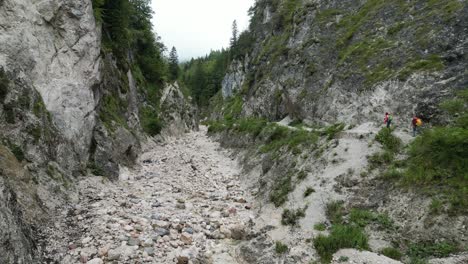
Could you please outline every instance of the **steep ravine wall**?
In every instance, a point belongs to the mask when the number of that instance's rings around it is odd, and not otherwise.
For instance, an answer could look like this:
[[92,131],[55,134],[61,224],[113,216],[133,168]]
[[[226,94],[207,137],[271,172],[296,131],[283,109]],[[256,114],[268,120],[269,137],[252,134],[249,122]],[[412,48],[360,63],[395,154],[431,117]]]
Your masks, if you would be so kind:
[[[101,47],[101,26],[95,22],[91,0],[1,0],[0,6],[0,87],[0,263],[41,263],[40,252],[47,247],[43,242],[47,227],[53,227],[54,215],[64,211],[75,198],[74,185],[76,178],[90,173],[118,179],[120,168],[132,166],[140,152],[147,135],[143,132],[141,120],[141,109],[148,105],[149,96],[145,90],[140,88],[134,72],[116,59],[111,52]],[[182,130],[196,128],[196,112],[185,98],[171,98],[172,95],[181,95],[176,89],[165,99],[171,106],[168,111],[178,111],[179,123],[184,125]],[[163,123],[171,124],[172,120],[163,118]],[[178,108],[177,103],[185,103]],[[185,126],[184,120],[190,118]]]
[[439,122],[443,120],[435,106],[443,99],[452,96],[454,92],[467,87],[468,83],[466,68],[468,61],[466,50],[468,43],[468,6],[465,0],[441,1],[383,1],[379,0],[365,1],[342,1],[326,0],[318,1],[260,0],[255,3],[249,33],[252,42],[239,44],[249,47],[244,59],[234,61],[224,79],[222,93],[225,98],[235,94],[243,99],[242,116],[262,116],[272,120],[280,120],[286,116],[315,123],[333,123],[339,121],[349,123],[360,123],[364,121],[380,119],[383,112],[390,111],[403,120],[416,113],[428,121]]

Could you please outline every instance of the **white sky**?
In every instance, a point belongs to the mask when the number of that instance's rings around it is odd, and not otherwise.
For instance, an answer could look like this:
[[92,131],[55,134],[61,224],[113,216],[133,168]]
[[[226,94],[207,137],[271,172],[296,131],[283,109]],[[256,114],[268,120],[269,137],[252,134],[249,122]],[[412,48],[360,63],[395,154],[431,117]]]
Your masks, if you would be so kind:
[[232,32],[232,21],[237,20],[239,33],[248,27],[249,18],[247,13],[249,8],[254,4],[255,0],[152,0],[152,7],[154,12],[153,23],[156,31],[169,51],[175,45],[179,56],[179,61],[187,60],[208,54],[212,50],[220,49],[223,47],[228,47]]

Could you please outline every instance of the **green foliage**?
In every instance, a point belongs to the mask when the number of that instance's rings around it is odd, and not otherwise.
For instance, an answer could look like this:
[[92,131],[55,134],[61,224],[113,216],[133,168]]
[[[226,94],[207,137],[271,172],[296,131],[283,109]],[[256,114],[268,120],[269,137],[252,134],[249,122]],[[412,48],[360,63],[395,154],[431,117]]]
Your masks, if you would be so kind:
[[6,75],[3,69],[4,68],[0,68],[0,103],[3,103],[9,90],[9,80]]
[[223,131],[226,130],[226,127],[224,123],[223,122],[215,121],[210,121],[208,124],[208,132],[211,133],[218,133]]
[[335,19],[336,16],[342,14],[343,12],[342,10],[336,9],[325,9],[319,11],[316,16],[316,20],[320,23],[323,23],[328,22],[334,19]]
[[281,223],[284,225],[289,225],[293,226],[297,225],[299,217],[300,218],[301,218],[305,217],[305,213],[306,207],[305,208],[293,210],[285,209],[284,210],[282,214],[282,216]]
[[221,84],[230,62],[230,56],[229,51],[224,49],[219,51],[212,51],[208,56],[196,59],[193,59],[189,62],[182,64],[180,79],[180,81],[188,87],[195,103],[201,107],[208,107],[211,98],[221,90]]
[[126,102],[115,96],[110,94],[104,96],[102,100],[103,100],[100,111],[100,118],[105,126],[109,131],[115,131],[115,124],[128,128],[124,115],[125,113]]
[[458,113],[462,113],[465,109],[465,100],[461,99],[455,99],[451,100],[448,100],[441,103],[440,108],[453,115]]
[[344,210],[343,205],[343,201],[333,201],[335,202],[331,202],[326,205],[326,215],[329,220],[332,224],[339,224],[343,223]]
[[88,164],[88,169],[90,169],[91,173],[96,176],[104,176],[105,174],[105,172],[103,168],[94,162],[92,162]]
[[283,126],[274,124],[266,128],[266,134],[270,134],[268,138],[265,145],[261,147],[260,151],[264,153],[271,152],[275,152],[279,151],[282,147],[287,147],[288,150],[293,151],[297,154],[301,152],[301,146],[308,146],[306,147],[314,146],[318,140],[317,134],[303,129],[299,129],[293,130]]
[[354,224],[358,226],[363,228],[367,226],[368,224],[373,223],[374,223],[380,226],[380,228],[385,229],[391,229],[393,226],[393,222],[389,217],[387,214],[377,214],[368,210],[358,209],[353,208],[355,209],[352,209],[349,215],[349,221]]
[[153,108],[147,107],[143,107],[140,111],[140,119],[142,127],[145,132],[151,136],[153,136],[158,135],[161,131],[163,126],[159,118],[157,113]]
[[440,214],[442,212],[443,206],[443,202],[441,200],[434,198],[433,198],[429,207],[429,212],[432,214]]
[[21,147],[17,145],[13,144],[9,144],[9,147],[11,151],[16,158],[19,162],[23,161],[25,158],[24,152],[23,151]]
[[408,246],[407,255],[414,259],[424,259],[430,257],[436,257],[441,258],[448,257],[449,255],[458,251],[457,245],[447,242],[422,242],[418,243],[413,243]]
[[12,104],[5,104],[4,103],[3,108],[5,115],[5,119],[7,123],[11,124],[15,124],[15,111]]
[[376,136],[375,139],[380,143],[381,143],[386,151],[395,152],[396,152],[400,149],[401,145],[402,144],[400,139],[392,134],[392,130],[388,128],[384,127],[379,132]]
[[243,100],[241,96],[237,95],[230,98],[225,102],[224,117],[227,120],[232,120],[236,118],[239,118],[241,114],[243,105]]
[[407,79],[411,74],[415,72],[426,71],[437,71],[442,70],[445,66],[444,67],[443,61],[441,57],[437,55],[431,55],[426,58],[414,61],[408,62],[404,68],[400,71],[399,76],[400,79],[403,80]]
[[357,209],[352,209],[350,213],[349,220],[354,223],[361,227],[364,227],[374,220],[375,217],[373,213],[367,210]]
[[243,119],[239,119],[238,122],[237,126],[234,127],[235,130],[242,133],[247,133],[252,135],[255,137],[257,137],[265,127],[267,125],[267,121],[265,119],[249,118],[245,118]]
[[104,5],[105,1],[106,0],[92,0],[92,3],[94,15],[95,18],[97,23],[102,23],[103,20],[102,15],[102,6]]
[[308,197],[309,196],[316,191],[311,187],[307,187],[307,188],[304,193],[304,197]]
[[288,250],[288,246],[279,241],[276,241],[275,246],[275,252],[278,254],[283,254],[287,252]]
[[384,248],[381,250],[381,254],[383,254],[383,255],[396,260],[401,260],[401,259],[403,255],[398,249],[390,247],[386,247],[388,248]]
[[400,170],[392,166],[384,173],[383,177],[384,179],[395,180],[401,179],[403,176],[403,172]]
[[314,225],[314,229],[318,231],[325,231],[326,229],[326,224],[324,223],[318,223]]
[[169,77],[171,81],[177,80],[180,72],[179,66],[179,62],[176,48],[174,47],[173,46],[169,56]]
[[332,227],[332,228],[329,236],[320,235],[314,239],[314,246],[317,252],[323,261],[330,262],[334,253],[335,253],[340,249],[345,248],[368,249],[368,237],[366,236],[361,228],[353,226],[341,225],[336,225]]
[[337,124],[332,125],[326,128],[322,134],[322,135],[326,135],[328,140],[334,139],[339,132],[343,131],[343,130],[345,127],[345,125],[341,123],[337,123]]
[[385,151],[380,153],[375,153],[368,157],[368,161],[369,163],[370,169],[374,169],[385,165],[389,165],[393,162],[395,154],[393,152],[389,151]]
[[288,197],[288,195],[294,188],[292,184],[292,177],[290,173],[288,173],[288,174],[275,181],[269,196],[271,202],[277,207],[281,206],[282,205],[287,201]]

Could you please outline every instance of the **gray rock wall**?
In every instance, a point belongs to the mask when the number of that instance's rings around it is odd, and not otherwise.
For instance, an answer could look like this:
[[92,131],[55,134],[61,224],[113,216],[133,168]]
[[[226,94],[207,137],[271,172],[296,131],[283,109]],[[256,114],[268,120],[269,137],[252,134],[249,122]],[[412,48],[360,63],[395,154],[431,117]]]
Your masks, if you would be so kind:
[[304,119],[319,123],[331,123],[335,122],[358,123],[370,120],[380,120],[385,111],[393,112],[403,123],[415,113],[422,116],[428,121],[441,122],[436,106],[443,99],[449,97],[457,90],[467,88],[468,80],[466,70],[468,63],[467,46],[468,6],[466,1],[402,1],[398,4],[382,1],[257,1],[250,31],[254,38],[247,60],[233,62],[223,82],[223,97],[231,96],[233,90],[243,87],[243,115],[263,116],[273,120],[279,120],[289,115],[298,119]]
[[100,51],[100,34],[96,27],[90,0],[49,0],[45,1],[19,0],[6,0],[1,2],[0,11],[0,20],[2,24],[0,31],[0,66],[20,76],[41,94],[46,108],[52,115],[54,122],[65,138],[74,143],[73,147],[78,154],[80,164],[86,162],[93,129],[95,122],[94,110],[96,105],[93,94],[92,87],[99,81]]

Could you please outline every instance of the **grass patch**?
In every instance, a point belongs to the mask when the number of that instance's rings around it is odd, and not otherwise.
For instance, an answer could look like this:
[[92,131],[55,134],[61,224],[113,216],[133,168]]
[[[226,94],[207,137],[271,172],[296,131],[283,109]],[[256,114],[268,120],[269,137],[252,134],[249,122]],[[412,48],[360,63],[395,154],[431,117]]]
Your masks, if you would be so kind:
[[408,246],[407,254],[410,258],[415,259],[425,259],[429,257],[436,257],[441,258],[448,257],[449,255],[458,251],[457,245],[447,242],[421,242],[419,243],[413,243]]
[[282,218],[281,223],[284,225],[288,225],[293,226],[297,225],[298,220],[301,218],[305,217],[305,210],[308,208],[306,207],[303,208],[294,210],[285,209],[282,214]]
[[314,239],[313,243],[316,250],[319,255],[323,260],[328,262],[331,261],[333,254],[337,252],[340,249],[345,248],[368,249],[368,237],[366,236],[361,228],[355,226],[343,225],[337,225],[333,226],[329,236],[320,235]]
[[392,134],[392,130],[388,128],[384,127],[378,133],[375,138],[377,142],[381,143],[385,150],[388,151],[395,152],[399,151],[400,148],[402,144],[401,140],[397,137]]
[[335,202],[331,202],[326,205],[326,215],[332,224],[339,224],[343,223],[344,209],[343,205],[343,201],[333,201]]
[[326,128],[321,134],[322,136],[326,136],[328,140],[330,140],[336,138],[337,134],[344,130],[345,126],[345,125],[341,123],[337,123]]
[[395,248],[389,247],[388,247],[381,250],[381,254],[388,257],[400,261],[403,255],[400,250]]
[[98,176],[104,176],[105,174],[105,172],[103,168],[94,162],[90,162],[88,165],[88,169],[90,170],[93,175]]
[[326,224],[324,223],[318,223],[314,225],[314,229],[318,231],[325,231],[326,229]]
[[153,108],[149,107],[144,107],[140,109],[140,119],[142,127],[144,132],[151,136],[153,136],[157,135],[161,132],[163,125],[160,119],[159,118],[157,113]]
[[24,160],[25,160],[25,156],[23,151],[21,147],[19,145],[13,144],[9,144],[9,147],[11,151],[18,161],[20,162]]
[[398,78],[401,80],[405,80],[412,74],[416,72],[429,71],[439,71],[445,68],[443,61],[441,57],[437,55],[431,55],[426,58],[414,61],[407,63],[403,69],[399,72]]
[[275,252],[278,254],[283,254],[287,252],[288,250],[288,246],[279,241],[276,241],[275,246]]
[[276,207],[278,207],[284,204],[287,200],[288,194],[294,189],[291,180],[291,175],[289,172],[288,174],[281,178],[281,179],[277,181],[276,180],[274,185],[270,194],[270,201],[273,202]]
[[304,197],[308,197],[309,196],[316,191],[311,187],[307,187],[307,188],[304,193]]

